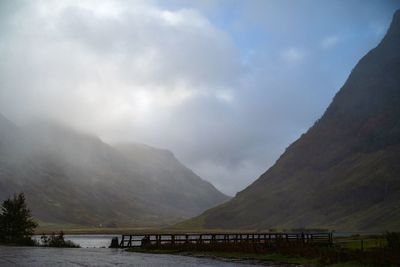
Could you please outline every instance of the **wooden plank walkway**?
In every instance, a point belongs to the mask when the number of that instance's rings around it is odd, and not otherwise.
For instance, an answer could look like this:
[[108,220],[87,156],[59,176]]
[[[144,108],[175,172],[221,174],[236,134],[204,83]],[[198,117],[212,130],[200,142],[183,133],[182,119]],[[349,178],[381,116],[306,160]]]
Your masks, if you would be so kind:
[[332,233],[328,232],[322,233],[198,233],[176,234],[141,234],[123,235],[119,244],[120,248],[138,247],[149,245],[154,245],[158,246],[167,245],[198,244],[230,244],[241,243],[262,244],[273,243],[281,241],[286,242],[318,243],[331,244],[333,243],[333,238]]

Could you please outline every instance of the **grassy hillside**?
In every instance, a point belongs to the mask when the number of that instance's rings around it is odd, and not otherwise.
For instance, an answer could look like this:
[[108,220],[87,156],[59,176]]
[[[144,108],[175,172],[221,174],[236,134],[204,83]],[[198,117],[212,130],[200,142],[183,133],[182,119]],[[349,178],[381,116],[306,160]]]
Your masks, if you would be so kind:
[[178,225],[177,227],[253,229],[286,228],[326,228],[340,230],[365,230],[369,231],[400,230],[400,70],[400,11],[397,11],[387,34],[380,44],[361,59],[320,120],[306,133],[290,146],[274,165],[256,181],[229,202],[209,210],[197,217]]

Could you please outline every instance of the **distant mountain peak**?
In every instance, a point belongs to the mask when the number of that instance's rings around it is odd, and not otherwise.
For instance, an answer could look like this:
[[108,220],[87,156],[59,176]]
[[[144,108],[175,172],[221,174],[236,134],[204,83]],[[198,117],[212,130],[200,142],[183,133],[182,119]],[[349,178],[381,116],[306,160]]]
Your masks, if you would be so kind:
[[385,38],[394,38],[398,40],[400,40],[400,9],[394,13],[392,21],[388,31]]

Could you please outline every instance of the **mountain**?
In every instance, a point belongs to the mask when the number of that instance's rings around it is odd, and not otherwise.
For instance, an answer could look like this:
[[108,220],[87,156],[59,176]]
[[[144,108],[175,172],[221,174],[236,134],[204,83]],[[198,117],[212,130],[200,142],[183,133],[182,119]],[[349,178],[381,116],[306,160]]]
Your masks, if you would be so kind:
[[180,163],[171,152],[143,145],[133,144],[119,145],[115,147],[105,143],[97,137],[81,133],[64,126],[53,123],[40,122],[21,129],[0,115],[0,199],[4,199],[16,192],[24,192],[34,216],[44,222],[63,224],[75,224],[89,226],[146,226],[168,224],[199,214],[206,209],[226,201],[229,198]]
[[397,11],[386,35],[379,45],[360,60],[321,118],[304,134],[296,141],[288,147],[275,164],[252,184],[229,201],[205,212],[200,216],[178,225],[179,227],[200,228],[259,229],[282,228],[286,229],[301,228],[321,228],[341,230],[362,230],[367,231],[400,230],[400,11]]
[[137,164],[137,169],[141,169],[143,176],[144,175],[160,188],[158,192],[154,195],[155,201],[163,203],[164,202],[171,203],[174,208],[180,210],[185,210],[187,215],[195,214],[197,215],[208,208],[215,206],[215,203],[220,203],[229,199],[227,197],[218,192],[212,184],[203,180],[192,171],[179,162],[170,151],[158,149],[146,145],[138,144],[120,144],[115,146],[118,151]]

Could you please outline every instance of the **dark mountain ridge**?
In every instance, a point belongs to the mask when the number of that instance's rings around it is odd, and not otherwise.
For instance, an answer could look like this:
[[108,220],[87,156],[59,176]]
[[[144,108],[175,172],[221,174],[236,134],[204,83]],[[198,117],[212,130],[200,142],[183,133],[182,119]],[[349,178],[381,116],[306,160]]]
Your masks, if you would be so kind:
[[284,228],[325,228],[343,230],[400,230],[400,11],[396,11],[393,21],[386,35],[379,45],[361,59],[322,117],[311,128],[289,147],[273,166],[258,179],[229,202],[207,211],[200,216],[182,224],[181,227],[264,229],[279,227]]

